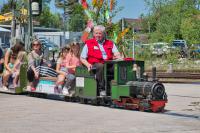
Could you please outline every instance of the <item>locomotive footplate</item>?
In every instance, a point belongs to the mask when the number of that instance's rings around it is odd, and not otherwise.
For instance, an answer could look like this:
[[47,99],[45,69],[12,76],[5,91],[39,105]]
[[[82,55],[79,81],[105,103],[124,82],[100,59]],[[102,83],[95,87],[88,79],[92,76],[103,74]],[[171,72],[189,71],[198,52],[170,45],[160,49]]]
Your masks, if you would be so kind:
[[146,111],[159,112],[163,112],[164,110],[165,105],[167,102],[166,100],[152,101],[147,100],[143,99],[136,98],[122,97],[121,100],[113,100],[112,102],[114,107],[116,107],[128,109],[133,110],[137,109],[141,111]]

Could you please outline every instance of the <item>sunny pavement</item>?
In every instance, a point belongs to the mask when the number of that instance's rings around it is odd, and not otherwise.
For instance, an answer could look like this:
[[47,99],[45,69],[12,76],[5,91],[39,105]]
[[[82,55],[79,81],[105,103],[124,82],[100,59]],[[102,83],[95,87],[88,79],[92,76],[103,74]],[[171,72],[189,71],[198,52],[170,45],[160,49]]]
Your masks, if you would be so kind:
[[16,95],[0,94],[0,133],[160,133],[200,133],[200,84],[165,84],[166,89],[168,96],[168,100],[165,113],[153,113],[116,109],[106,107],[87,105],[76,103],[65,102],[61,101],[30,97],[21,95]]

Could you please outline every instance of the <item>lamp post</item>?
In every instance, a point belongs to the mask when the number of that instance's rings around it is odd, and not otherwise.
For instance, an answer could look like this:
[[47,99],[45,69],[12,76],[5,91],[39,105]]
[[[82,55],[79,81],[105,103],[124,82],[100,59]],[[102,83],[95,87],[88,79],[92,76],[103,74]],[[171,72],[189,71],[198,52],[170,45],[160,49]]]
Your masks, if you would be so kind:
[[28,35],[26,49],[27,51],[30,45],[32,40],[33,30],[32,17],[32,11],[31,4],[32,0],[28,0]]
[[64,9],[63,18],[64,16],[63,20],[64,18],[63,24],[63,28],[64,40],[61,47],[65,45],[66,41],[66,21],[67,17],[67,13],[66,9],[67,11],[66,4],[67,4],[65,0],[64,2],[64,4],[63,11]]
[[39,16],[41,14],[42,10],[42,0],[28,0],[28,36],[26,48],[28,50],[29,47],[33,38],[33,21],[32,23],[33,16]]
[[63,40],[61,44],[60,43],[60,47],[64,46],[66,42],[66,26],[65,22],[66,24],[67,14],[68,16],[67,12],[67,8],[68,4],[67,0],[56,0],[55,2],[57,7],[64,9],[63,10],[63,36],[62,40]]
[[150,27],[151,29],[150,25],[151,27],[150,22],[150,21],[148,21],[148,30],[150,34],[151,30]]
[[16,8],[16,0],[12,0],[11,2],[12,10],[12,16],[11,29],[11,46],[13,46],[15,42],[16,28],[16,10],[15,12]]
[[134,43],[135,40],[134,34],[135,35],[134,29],[134,25],[132,29],[133,29],[133,38],[132,49],[133,59],[135,59],[135,41]]

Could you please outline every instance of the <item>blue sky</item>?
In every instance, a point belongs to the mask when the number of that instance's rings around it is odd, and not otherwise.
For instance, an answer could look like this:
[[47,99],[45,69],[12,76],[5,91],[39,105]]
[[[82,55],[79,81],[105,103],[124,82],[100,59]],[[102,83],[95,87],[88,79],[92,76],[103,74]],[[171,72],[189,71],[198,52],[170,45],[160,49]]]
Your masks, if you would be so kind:
[[122,18],[136,18],[140,17],[140,16],[142,13],[147,14],[148,11],[145,5],[145,4],[144,0],[117,0],[118,2],[118,6],[122,6],[125,8],[120,12],[118,13],[118,17],[117,15],[115,19],[114,17],[114,21],[118,20]]
[[[122,18],[136,18],[140,17],[140,16],[143,12],[145,15],[148,11],[145,5],[145,4],[144,0],[117,0],[118,4],[118,6],[121,6],[125,8],[120,12],[117,15],[113,20],[113,21],[117,21]],[[54,2],[52,0],[51,4],[52,10],[54,13],[56,10],[54,6]],[[90,1],[92,0],[88,0],[86,1]]]

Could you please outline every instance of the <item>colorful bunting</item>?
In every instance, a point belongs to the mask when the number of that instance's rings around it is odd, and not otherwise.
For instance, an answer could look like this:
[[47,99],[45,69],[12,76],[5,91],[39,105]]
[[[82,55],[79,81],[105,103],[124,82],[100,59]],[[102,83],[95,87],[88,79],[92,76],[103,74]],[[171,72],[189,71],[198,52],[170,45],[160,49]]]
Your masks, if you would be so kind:
[[81,38],[82,42],[84,42],[85,44],[85,42],[88,38],[89,37],[89,33],[85,31],[84,30],[82,37]]
[[121,40],[129,30],[129,28],[124,29],[118,36],[117,39],[116,43],[117,42],[118,44]]
[[107,19],[107,23],[110,19],[110,12],[108,7],[108,3],[106,3],[105,7],[106,9],[105,14],[105,18]]
[[117,37],[118,37],[116,32],[114,30],[113,35],[113,40],[116,45],[117,42]]
[[88,5],[86,0],[81,0],[81,3],[84,9],[88,9]]
[[97,4],[97,0],[92,0],[92,4],[94,8]]
[[99,8],[101,8],[104,2],[104,0],[99,0],[98,5]]
[[85,12],[87,16],[90,20],[92,20],[92,16],[89,10],[86,9]]
[[110,11],[112,11],[115,0],[110,0]]

